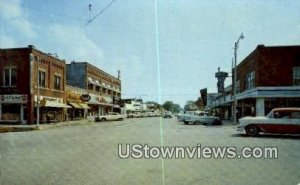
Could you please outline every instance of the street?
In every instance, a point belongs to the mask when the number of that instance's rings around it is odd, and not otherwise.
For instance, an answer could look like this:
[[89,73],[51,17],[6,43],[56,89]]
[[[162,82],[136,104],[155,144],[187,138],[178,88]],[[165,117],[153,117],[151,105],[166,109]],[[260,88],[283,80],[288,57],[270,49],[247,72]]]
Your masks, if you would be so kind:
[[[299,136],[273,136],[267,135],[256,137],[248,137],[238,134],[231,124],[220,126],[184,125],[175,118],[170,119],[158,118],[140,118],[138,119],[127,119],[123,121],[101,122],[76,126],[69,126],[37,131],[25,132],[14,132],[0,134],[0,185],[7,185],[17,184],[28,185],[51,184],[94,185],[98,184],[105,185],[162,184],[171,185],[184,184],[193,185],[206,184],[238,185],[249,184],[296,185],[300,183],[300,175],[299,171],[300,165],[299,155],[300,147]],[[212,158],[208,159],[189,158],[181,159],[134,159],[130,157],[122,160],[118,155],[118,144],[147,144],[151,146],[160,146],[163,141],[163,146],[188,146],[193,147],[198,145],[205,146],[233,146],[240,149],[246,146],[253,147],[273,146],[278,148],[278,159],[216,159]],[[162,121],[163,138],[161,142],[160,121]]]

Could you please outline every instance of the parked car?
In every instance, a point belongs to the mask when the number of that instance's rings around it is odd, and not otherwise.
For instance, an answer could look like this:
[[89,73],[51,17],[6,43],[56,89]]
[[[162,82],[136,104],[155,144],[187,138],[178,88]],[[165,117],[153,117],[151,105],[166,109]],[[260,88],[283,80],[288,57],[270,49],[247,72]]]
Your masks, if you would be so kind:
[[212,125],[222,125],[222,122],[219,117],[214,116],[210,116],[207,112],[201,111],[198,114],[186,116],[183,120],[184,124],[191,124],[189,123],[195,124]]
[[126,115],[124,115],[114,112],[110,112],[106,115],[104,115],[95,117],[95,120],[96,122],[101,121],[111,121],[122,120],[126,118]]
[[185,119],[186,118],[190,116],[190,115],[194,115],[198,113],[195,111],[187,111],[185,112],[180,112],[177,116],[178,121],[184,121]]
[[144,117],[144,113],[143,112],[135,111],[137,112],[132,112],[127,114],[127,117],[130,118],[139,118]]
[[266,116],[250,117],[246,117],[239,119],[239,126],[237,127],[237,131],[243,132],[245,131],[247,135],[251,136],[255,136],[262,132],[262,133],[285,134],[300,134],[300,108],[275,108]]
[[163,118],[172,118],[173,117],[171,112],[169,111],[165,111],[163,114]]

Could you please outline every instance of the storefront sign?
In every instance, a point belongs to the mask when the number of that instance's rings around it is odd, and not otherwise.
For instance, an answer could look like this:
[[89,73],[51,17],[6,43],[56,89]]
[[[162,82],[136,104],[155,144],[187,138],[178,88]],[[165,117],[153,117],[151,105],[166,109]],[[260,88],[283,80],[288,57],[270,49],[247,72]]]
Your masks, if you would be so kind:
[[0,103],[27,103],[27,95],[0,95]]
[[91,98],[92,97],[88,94],[82,94],[80,97],[81,100],[85,102],[88,102]]

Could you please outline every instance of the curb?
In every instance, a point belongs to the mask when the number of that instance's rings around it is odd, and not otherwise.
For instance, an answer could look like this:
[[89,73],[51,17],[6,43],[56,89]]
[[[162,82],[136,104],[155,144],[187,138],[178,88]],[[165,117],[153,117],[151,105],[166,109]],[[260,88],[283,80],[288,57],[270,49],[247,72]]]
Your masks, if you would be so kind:
[[70,126],[86,125],[90,125],[94,123],[93,121],[89,120],[83,120],[81,121],[74,121],[72,124],[72,121],[67,122],[55,123],[57,124],[39,125],[38,127],[34,126],[22,125],[9,125],[1,126],[0,124],[0,133],[13,132],[21,132],[32,131],[45,130],[53,128],[63,127]]

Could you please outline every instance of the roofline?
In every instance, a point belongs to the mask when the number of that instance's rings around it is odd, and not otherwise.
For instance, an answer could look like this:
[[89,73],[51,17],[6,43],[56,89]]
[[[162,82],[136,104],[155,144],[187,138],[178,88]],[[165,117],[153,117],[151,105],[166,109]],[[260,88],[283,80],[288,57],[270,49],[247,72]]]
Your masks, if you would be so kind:
[[59,61],[66,64],[66,63],[65,59],[61,59],[53,56],[48,53],[46,53],[40,50],[35,48],[36,47],[32,45],[28,45],[28,47],[11,48],[0,48],[0,50],[6,51],[7,50],[29,50],[37,52],[41,54],[46,55],[46,56]]
[[80,62],[75,61],[71,61],[71,62],[66,64],[66,65],[77,64],[84,64],[88,66],[92,67],[108,76],[115,79],[116,80],[120,81],[121,83],[121,80],[114,76],[108,73],[92,64],[88,63],[90,62],[86,62],[78,61]]
[[241,61],[238,65],[237,63],[237,68],[238,68],[242,65],[250,58],[254,55],[259,52],[260,49],[264,48],[268,49],[268,48],[272,49],[277,48],[284,48],[288,49],[293,48],[299,48],[300,50],[300,45],[276,45],[266,46],[263,44],[259,44],[253,51],[242,60]]

